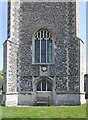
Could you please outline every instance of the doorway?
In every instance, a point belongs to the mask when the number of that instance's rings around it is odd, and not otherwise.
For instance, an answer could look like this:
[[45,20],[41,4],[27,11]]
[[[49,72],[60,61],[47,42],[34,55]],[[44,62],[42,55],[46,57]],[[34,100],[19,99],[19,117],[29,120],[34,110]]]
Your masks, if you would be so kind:
[[[43,100],[46,100],[48,97],[50,105],[52,104],[52,97],[53,93],[52,95],[53,87],[52,81],[51,81],[48,79],[44,77],[45,78],[43,78],[39,81],[37,82],[36,87],[36,101],[37,99],[37,98],[42,100],[41,103],[43,103]],[[42,99],[42,98],[43,98],[44,99]],[[45,102],[46,101],[44,101],[44,102]]]

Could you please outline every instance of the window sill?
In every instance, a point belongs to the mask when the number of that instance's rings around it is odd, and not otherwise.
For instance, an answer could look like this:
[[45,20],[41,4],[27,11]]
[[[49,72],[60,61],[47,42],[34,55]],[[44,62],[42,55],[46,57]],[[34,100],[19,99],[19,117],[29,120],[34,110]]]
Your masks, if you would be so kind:
[[38,93],[42,92],[40,93],[47,93],[45,92],[50,93],[53,91],[35,91]]
[[55,63],[31,63],[34,65],[53,65]]

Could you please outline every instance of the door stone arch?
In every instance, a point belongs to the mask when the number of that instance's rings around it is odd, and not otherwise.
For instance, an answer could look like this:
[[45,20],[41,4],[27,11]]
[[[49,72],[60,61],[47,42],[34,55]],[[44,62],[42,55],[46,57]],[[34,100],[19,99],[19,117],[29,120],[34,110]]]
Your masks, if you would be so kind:
[[[53,97],[55,89],[54,86],[54,80],[50,77],[44,76],[40,76],[42,77],[38,77],[34,78],[33,87],[35,95],[35,100],[36,102],[36,98],[39,97],[49,97],[51,102],[51,106],[54,102],[54,95]],[[42,81],[46,81],[46,87],[45,85],[46,88],[42,90],[42,89],[41,87],[41,91],[40,89],[39,92],[37,88],[39,83],[42,84]],[[49,87],[48,85],[47,87],[48,83],[50,83],[52,87],[50,91],[49,89]],[[42,85],[43,88],[45,86]]]

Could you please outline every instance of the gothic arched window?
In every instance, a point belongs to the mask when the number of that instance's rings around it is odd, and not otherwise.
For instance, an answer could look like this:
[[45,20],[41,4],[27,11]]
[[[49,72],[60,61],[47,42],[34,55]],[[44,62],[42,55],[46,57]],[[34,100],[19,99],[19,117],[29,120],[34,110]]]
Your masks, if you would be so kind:
[[41,29],[37,32],[36,33],[34,39],[34,63],[52,63],[52,50],[53,48],[52,49],[53,45],[52,47],[53,43],[52,36],[50,32],[48,30],[44,29]]

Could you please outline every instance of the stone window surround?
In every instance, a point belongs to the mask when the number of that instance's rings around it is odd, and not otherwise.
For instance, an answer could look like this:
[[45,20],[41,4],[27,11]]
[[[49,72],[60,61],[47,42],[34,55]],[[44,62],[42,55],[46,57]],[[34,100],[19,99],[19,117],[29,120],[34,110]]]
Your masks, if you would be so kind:
[[39,31],[41,30],[45,31],[43,30],[50,31],[48,32],[52,34],[52,32],[46,28],[42,27],[38,29],[37,29],[36,33],[35,31],[32,38],[32,64],[33,64],[37,65],[35,64],[43,65],[50,65],[54,64],[55,60],[54,54],[55,50],[54,52],[55,42],[53,36],[52,37],[52,62],[51,63],[45,62],[47,63],[37,63],[33,62],[35,61],[35,45],[34,41],[35,43],[34,37],[35,39],[35,34]]

